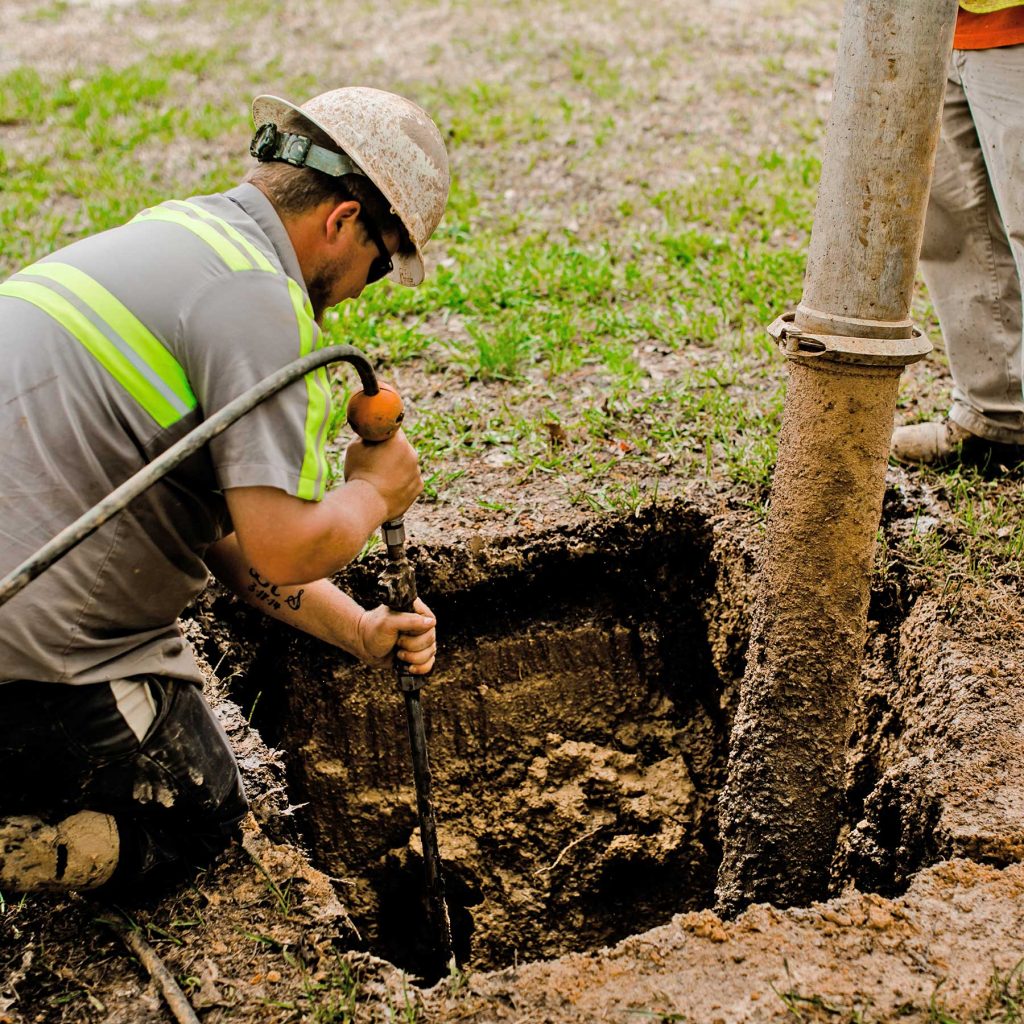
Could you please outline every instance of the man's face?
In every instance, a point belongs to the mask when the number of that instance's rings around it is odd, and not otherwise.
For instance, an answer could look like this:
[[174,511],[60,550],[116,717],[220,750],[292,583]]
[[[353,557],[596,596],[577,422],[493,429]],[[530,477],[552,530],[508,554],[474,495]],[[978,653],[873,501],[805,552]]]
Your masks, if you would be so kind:
[[[397,233],[389,233],[380,237],[380,243],[371,236],[376,233],[368,231],[360,220],[352,220],[342,230],[345,235],[344,244],[338,246],[332,254],[323,256],[308,285],[311,302],[318,322],[324,311],[347,299],[357,298],[372,277],[377,280],[384,260],[388,260],[397,251],[398,243]],[[384,247],[382,252],[379,243]]]

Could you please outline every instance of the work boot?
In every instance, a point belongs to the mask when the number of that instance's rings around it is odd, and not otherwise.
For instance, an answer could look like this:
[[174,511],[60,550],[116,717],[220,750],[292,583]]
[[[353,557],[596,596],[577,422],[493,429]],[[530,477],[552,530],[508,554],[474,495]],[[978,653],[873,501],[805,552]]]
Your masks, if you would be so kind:
[[996,442],[972,433],[950,419],[897,427],[892,435],[891,455],[901,463],[940,467],[959,462],[993,472],[997,470],[1008,471],[1024,464],[1024,444],[1011,444]]
[[892,435],[891,454],[896,460],[902,463],[941,466],[957,461],[960,457],[962,446],[965,439],[974,436],[950,419],[897,427]]
[[52,825],[30,815],[0,819],[0,890],[11,892],[65,892],[78,889],[94,889],[110,880],[117,866],[120,843],[115,819],[108,815],[90,811],[82,811]]

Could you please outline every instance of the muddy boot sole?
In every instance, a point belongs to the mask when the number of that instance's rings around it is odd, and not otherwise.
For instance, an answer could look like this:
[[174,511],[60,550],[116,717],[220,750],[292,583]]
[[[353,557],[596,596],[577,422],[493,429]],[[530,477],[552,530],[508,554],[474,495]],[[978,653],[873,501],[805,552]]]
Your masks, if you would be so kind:
[[83,810],[55,824],[49,824],[36,817],[22,816],[0,819],[0,890],[11,892],[60,892],[96,888],[110,880],[118,864],[119,838],[115,821],[110,815]]

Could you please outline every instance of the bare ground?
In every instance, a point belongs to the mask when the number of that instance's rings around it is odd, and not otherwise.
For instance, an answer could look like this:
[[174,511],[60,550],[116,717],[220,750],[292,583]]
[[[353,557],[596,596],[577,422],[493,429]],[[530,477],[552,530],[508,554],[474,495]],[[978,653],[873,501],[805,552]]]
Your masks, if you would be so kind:
[[[1023,912],[1024,778],[1024,634],[1019,611],[978,595],[955,618],[929,594],[913,595],[910,615],[875,619],[854,722],[849,793],[851,825],[837,854],[834,899],[799,910],[757,906],[730,922],[705,909],[672,917],[667,896],[665,924],[614,945],[487,973],[473,970],[425,991],[385,962],[364,953],[344,904],[361,886],[352,873],[331,885],[302,854],[279,768],[230,702],[223,703],[261,821],[273,840],[256,834],[193,885],[129,913],[179,977],[207,1021],[370,1020],[573,1022],[630,1019],[727,1021],[770,1020],[1004,1020],[1022,993],[1016,967],[1024,954]],[[0,914],[1,1021],[156,1021],[166,1018],[152,987],[99,920],[109,910],[36,898]],[[420,555],[438,597],[470,576],[507,575],[517,549],[498,546],[466,562],[464,536]],[[750,533],[728,516],[712,520],[722,584],[741,593],[750,584]],[[473,813],[488,814],[483,804],[456,809],[457,795],[441,784],[437,795],[445,855],[486,875],[489,865],[457,849]],[[583,744],[595,785],[627,787],[637,782],[635,762]],[[578,776],[555,781],[562,812],[577,816],[567,827],[581,830],[588,818],[571,809]],[[400,781],[389,798],[408,822],[409,850],[415,855],[409,788]],[[323,1015],[346,1004],[339,978],[358,979],[350,1017]],[[520,789],[498,815],[530,820]],[[562,743],[551,751],[551,762],[584,763]],[[230,647],[246,635],[233,626],[217,643]],[[721,625],[744,629],[729,601]],[[324,669],[325,695],[346,676]],[[877,591],[876,612],[888,608],[895,595]],[[734,652],[735,636],[723,636],[719,656]],[[580,934],[596,934],[584,918],[574,923]],[[450,700],[428,690],[427,701]],[[501,932],[503,916],[488,921]],[[194,624],[194,637],[211,649]],[[612,827],[630,831],[628,819]]]

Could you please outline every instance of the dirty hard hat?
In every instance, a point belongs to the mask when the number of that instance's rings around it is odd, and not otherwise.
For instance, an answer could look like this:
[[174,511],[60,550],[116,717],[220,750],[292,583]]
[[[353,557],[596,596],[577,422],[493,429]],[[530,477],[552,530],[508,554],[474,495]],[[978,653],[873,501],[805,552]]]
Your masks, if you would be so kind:
[[348,87],[328,91],[298,106],[272,95],[258,95],[251,106],[256,129],[267,124],[279,124],[286,112],[294,112],[327,134],[350,160],[382,193],[406,229],[415,251],[397,253],[391,278],[405,285],[417,286],[424,277],[422,250],[440,220],[446,205],[450,182],[448,160],[441,134],[429,116],[413,102],[389,92],[363,87]]

